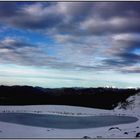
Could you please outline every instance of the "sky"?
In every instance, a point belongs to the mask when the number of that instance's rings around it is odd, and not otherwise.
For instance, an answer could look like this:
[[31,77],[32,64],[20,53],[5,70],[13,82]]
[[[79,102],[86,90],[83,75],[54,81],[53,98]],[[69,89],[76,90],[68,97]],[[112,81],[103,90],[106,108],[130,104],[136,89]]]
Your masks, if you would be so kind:
[[132,87],[140,87],[140,2],[135,2],[0,2],[0,85],[24,85],[37,86],[49,88],[72,87],[102,87],[109,86],[121,88]]

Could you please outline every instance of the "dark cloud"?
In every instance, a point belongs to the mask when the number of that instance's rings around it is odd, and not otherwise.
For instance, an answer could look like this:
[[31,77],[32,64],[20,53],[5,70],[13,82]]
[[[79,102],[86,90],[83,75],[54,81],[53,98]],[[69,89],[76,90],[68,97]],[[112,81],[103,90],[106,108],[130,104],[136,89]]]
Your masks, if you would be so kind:
[[[1,3],[0,13],[1,20],[6,22],[8,24],[17,27],[30,29],[35,30],[42,30],[47,33],[46,29],[47,30],[55,31],[61,34],[65,33],[66,34],[89,35],[110,33],[131,32],[139,32],[140,30],[139,22],[140,22],[139,15],[140,17],[139,2],[51,2],[53,3],[47,5],[46,3],[29,3],[27,6],[26,4],[22,6],[22,4],[17,6],[16,3],[8,2],[10,3]],[[6,6],[4,5],[9,6],[8,11],[5,7]]]
[[15,13],[16,15],[16,11],[17,7],[16,3],[12,2],[0,2],[0,17],[6,19],[4,18],[9,18],[9,17],[14,15]]
[[[119,70],[123,72],[126,66],[126,68],[129,66],[134,66],[138,64],[139,64],[140,56],[140,54],[136,54],[135,50],[136,50],[140,49],[140,38],[139,34],[118,34],[120,35],[115,35],[113,38],[112,42],[113,42],[112,46],[110,47],[108,51],[109,55],[107,56],[111,57],[103,60],[104,65],[107,65],[109,67],[114,67],[114,68]],[[125,69],[128,71],[130,70]],[[123,70],[121,69],[122,67],[123,69]]]
[[110,66],[108,67],[113,67],[117,68],[118,66],[118,68],[122,67],[131,66],[132,64],[132,66],[138,63],[139,63],[140,57],[140,55],[138,55],[131,53],[121,53],[117,55],[117,58],[115,58],[107,59],[103,60],[104,64]]
[[135,17],[133,16],[139,17],[140,13],[139,5],[140,3],[135,1],[130,1],[132,2],[127,1],[126,3],[126,1],[124,2],[120,1],[122,2],[117,1],[119,2],[97,2],[96,7],[92,10],[95,11],[98,15],[99,16],[105,19],[106,19],[114,17]]
[[29,43],[24,42],[26,41],[16,40],[8,37],[6,38],[5,39],[0,41],[0,49],[9,49],[13,50],[18,48],[27,47],[33,47],[35,46]]
[[129,67],[126,69],[122,69],[121,72],[126,73],[140,73],[140,67]]

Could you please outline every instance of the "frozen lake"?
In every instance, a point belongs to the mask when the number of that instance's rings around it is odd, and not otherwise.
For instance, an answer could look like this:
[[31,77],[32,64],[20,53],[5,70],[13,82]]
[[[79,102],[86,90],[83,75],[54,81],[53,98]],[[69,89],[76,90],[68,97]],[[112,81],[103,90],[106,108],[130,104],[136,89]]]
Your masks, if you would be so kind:
[[125,124],[135,122],[138,120],[136,117],[122,116],[85,116],[67,116],[57,115],[41,114],[23,113],[0,113],[0,121],[2,122],[6,122],[25,125],[31,126],[42,127],[50,128],[67,129],[75,129],[90,128],[94,128],[108,126],[120,124]]

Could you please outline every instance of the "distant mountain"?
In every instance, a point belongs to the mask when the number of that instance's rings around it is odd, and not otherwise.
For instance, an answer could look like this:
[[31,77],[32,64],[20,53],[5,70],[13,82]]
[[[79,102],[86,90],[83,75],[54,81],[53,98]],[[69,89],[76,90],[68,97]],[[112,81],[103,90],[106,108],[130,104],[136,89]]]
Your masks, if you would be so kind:
[[57,88],[53,89],[37,87],[27,86],[0,86],[0,104],[3,105],[35,105],[48,104],[63,105],[67,105],[80,106],[97,108],[108,109],[112,109],[116,107],[117,107],[118,103],[125,103],[127,98],[133,95],[136,95],[140,90],[138,89],[125,89],[111,88],[113,87],[107,88],[100,87],[96,88]]

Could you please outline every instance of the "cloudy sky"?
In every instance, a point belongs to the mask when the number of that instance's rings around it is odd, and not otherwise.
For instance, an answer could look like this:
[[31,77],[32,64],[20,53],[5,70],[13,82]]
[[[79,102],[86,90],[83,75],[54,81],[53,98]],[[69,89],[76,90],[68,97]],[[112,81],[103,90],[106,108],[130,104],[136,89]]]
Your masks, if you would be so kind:
[[0,85],[28,85],[55,88],[53,87],[97,87],[105,86],[128,87],[136,87],[140,86],[140,2],[0,2]]

